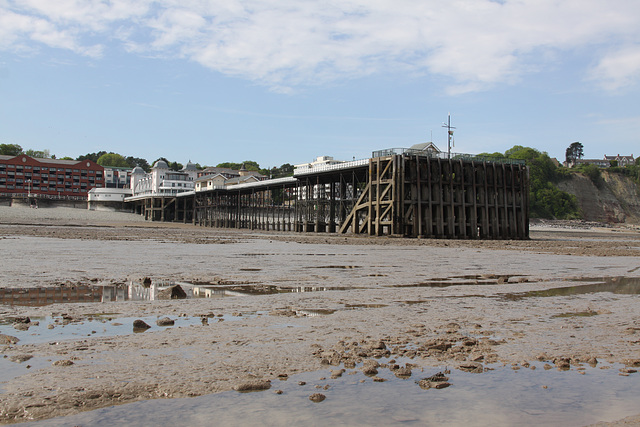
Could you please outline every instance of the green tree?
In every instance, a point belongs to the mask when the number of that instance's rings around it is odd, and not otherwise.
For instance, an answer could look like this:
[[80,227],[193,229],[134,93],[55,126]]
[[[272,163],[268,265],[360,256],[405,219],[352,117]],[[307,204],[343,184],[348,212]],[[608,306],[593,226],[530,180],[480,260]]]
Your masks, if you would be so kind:
[[0,154],[3,155],[16,156],[24,153],[21,146],[17,144],[0,144]]
[[150,172],[151,168],[149,164],[146,159],[129,156],[126,159],[127,165],[132,168],[134,168],[137,166],[141,167],[145,172]]
[[102,155],[98,158],[96,163],[102,166],[121,167],[128,167],[126,160],[122,155],[115,153],[111,152]]
[[515,146],[505,152],[505,158],[524,160],[529,167],[530,199],[530,213],[532,217],[566,219],[574,219],[580,217],[577,199],[571,195],[558,189],[555,185],[565,174],[558,172],[558,168],[546,153],[530,147]]
[[566,149],[565,158],[567,163],[570,164],[574,163],[577,159],[581,159],[583,156],[583,145],[579,142],[574,142]]
[[259,164],[257,162],[250,160],[245,160],[243,163],[227,162],[220,163],[215,167],[228,168],[234,170],[240,170],[243,164],[248,171],[261,171]]
[[80,156],[75,160],[90,160],[96,163],[97,163],[99,158],[108,153],[105,151],[100,151],[96,153],[89,153],[85,155]]
[[31,157],[38,158],[51,158],[50,151],[47,149],[41,151],[37,150],[29,149],[23,153]]

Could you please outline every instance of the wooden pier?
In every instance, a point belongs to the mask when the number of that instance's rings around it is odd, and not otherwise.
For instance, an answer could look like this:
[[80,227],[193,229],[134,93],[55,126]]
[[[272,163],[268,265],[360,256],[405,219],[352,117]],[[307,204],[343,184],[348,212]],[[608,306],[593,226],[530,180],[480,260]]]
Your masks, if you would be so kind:
[[528,169],[523,162],[506,160],[494,161],[459,155],[446,158],[403,150],[399,152],[376,152],[371,159],[297,171],[293,177],[283,178],[168,196],[152,196],[132,198],[136,211],[148,220],[185,222],[210,227],[324,233],[348,233],[368,235],[460,239],[527,239],[529,235],[529,190]]

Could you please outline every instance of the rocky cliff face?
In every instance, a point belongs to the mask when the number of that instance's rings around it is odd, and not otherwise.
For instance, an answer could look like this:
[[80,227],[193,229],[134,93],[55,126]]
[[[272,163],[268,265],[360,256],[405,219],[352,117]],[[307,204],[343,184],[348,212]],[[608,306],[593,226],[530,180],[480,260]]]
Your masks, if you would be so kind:
[[576,196],[584,219],[588,221],[597,221],[611,223],[617,223],[640,224],[640,185],[629,178],[616,173],[610,173],[606,171],[601,171],[603,182],[600,186],[596,186],[589,178],[581,174],[576,174],[572,178],[559,183],[558,188]]

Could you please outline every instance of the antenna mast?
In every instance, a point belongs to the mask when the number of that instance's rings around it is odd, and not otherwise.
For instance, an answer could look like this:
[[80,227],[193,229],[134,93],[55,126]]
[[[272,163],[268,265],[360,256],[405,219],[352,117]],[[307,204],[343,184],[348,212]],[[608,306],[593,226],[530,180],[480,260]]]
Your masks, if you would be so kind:
[[448,144],[448,157],[450,160],[451,156],[451,145],[453,137],[453,136],[454,131],[452,130],[457,128],[451,126],[451,116],[449,112],[448,116],[448,120],[445,124],[444,122],[442,127],[443,127],[447,128]]

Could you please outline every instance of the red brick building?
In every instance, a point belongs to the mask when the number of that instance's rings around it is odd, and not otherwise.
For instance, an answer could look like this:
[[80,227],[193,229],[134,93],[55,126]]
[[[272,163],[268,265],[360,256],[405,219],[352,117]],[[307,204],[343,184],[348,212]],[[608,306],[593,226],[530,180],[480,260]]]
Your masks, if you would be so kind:
[[89,190],[96,187],[104,187],[104,168],[91,160],[64,160],[35,158],[25,155],[12,156],[0,155],[0,195],[8,195],[17,194],[71,198],[81,197],[86,198]]

